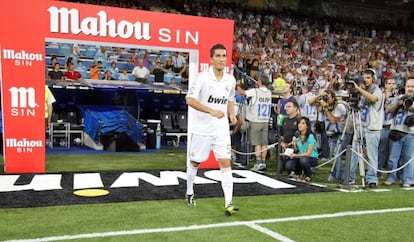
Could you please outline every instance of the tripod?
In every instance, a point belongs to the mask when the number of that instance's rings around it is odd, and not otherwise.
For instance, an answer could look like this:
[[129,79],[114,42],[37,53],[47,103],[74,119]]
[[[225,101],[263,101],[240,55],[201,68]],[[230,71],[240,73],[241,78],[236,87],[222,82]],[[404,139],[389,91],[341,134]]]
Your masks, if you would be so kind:
[[[350,114],[348,114],[346,119],[345,124],[340,137],[337,141],[335,147],[335,154],[339,157],[334,160],[330,172],[329,182],[334,173],[335,167],[337,172],[341,173],[341,157],[342,153],[346,150],[347,151],[346,166],[345,172],[343,176],[342,175],[344,188],[349,188],[351,176],[351,171],[354,171],[356,163],[358,162],[363,187],[365,187],[365,171],[364,162],[359,159],[357,154],[350,154],[350,146],[349,144],[351,140],[354,147],[359,154],[363,154],[363,147],[364,143],[362,126],[361,119],[361,114],[359,110],[354,109],[350,108]],[[348,126],[350,125],[350,120],[352,123],[352,132],[353,130],[352,139],[349,135]],[[355,161],[356,158],[359,161]],[[337,174],[337,176],[342,177]],[[345,132],[348,131],[348,134]]]

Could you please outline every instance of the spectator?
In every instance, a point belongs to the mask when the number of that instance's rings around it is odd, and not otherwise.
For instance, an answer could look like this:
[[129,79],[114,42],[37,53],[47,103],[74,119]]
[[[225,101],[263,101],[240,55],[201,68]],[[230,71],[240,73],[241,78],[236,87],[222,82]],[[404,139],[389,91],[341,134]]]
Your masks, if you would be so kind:
[[110,70],[114,76],[117,72],[118,74],[119,68],[117,67],[117,63],[116,61],[112,61],[111,64],[111,66],[106,70]]
[[76,81],[82,78],[82,76],[79,72],[75,70],[75,65],[72,63],[70,63],[68,67],[68,69],[65,73],[64,76],[67,80]]
[[186,62],[186,61],[185,57],[178,52],[174,52],[172,59],[174,67],[173,68],[173,72],[176,73],[181,76],[182,72],[185,70]]
[[164,69],[165,69],[172,72],[174,67],[173,60],[171,56],[168,56],[166,59],[166,60],[164,64]]
[[143,64],[143,60],[141,59],[138,60],[138,65],[133,69],[132,74],[135,77],[137,82],[146,83],[150,72]]
[[118,80],[127,81],[129,81],[128,70],[125,68],[124,67],[121,71],[121,72],[118,77]]
[[157,62],[154,68],[151,72],[151,74],[154,74],[154,82],[157,83],[164,83],[164,73],[166,73],[169,71],[162,67],[160,62]]
[[311,181],[312,173],[311,168],[317,166],[318,162],[318,158],[317,143],[315,135],[311,132],[311,125],[309,119],[306,117],[302,117],[298,119],[297,126],[298,131],[292,140],[292,145],[295,152],[289,155],[289,158],[286,162],[286,169],[290,177],[294,177],[307,182]]
[[[298,105],[295,100],[290,100],[286,103],[285,107],[287,115],[283,120],[282,125],[280,131],[280,142],[281,150],[280,154],[284,153],[287,148],[292,148],[292,140],[294,135],[297,130],[297,124],[299,116],[298,113]],[[283,167],[284,166],[279,165],[278,169],[280,169],[280,172],[279,170],[280,173]],[[279,156],[280,162],[282,162],[286,159],[280,159],[283,158]]]
[[93,63],[89,71],[90,73],[90,79],[96,80],[100,78],[101,69],[99,65],[97,63]]
[[117,80],[113,77],[112,76],[112,71],[110,70],[106,70],[103,80]]
[[246,91],[243,88],[242,90],[239,79],[236,90],[241,94],[246,96],[249,100],[250,97],[250,103],[247,108],[246,115],[246,120],[249,121],[249,136],[250,144],[255,147],[256,163],[252,170],[258,171],[262,171],[266,169],[266,161],[267,153],[268,139],[269,131],[268,133],[269,121],[272,107],[272,103],[271,92],[267,87],[269,83],[268,75],[262,74],[257,81],[255,87]]
[[59,80],[65,79],[64,78],[63,72],[60,70],[60,66],[59,63],[56,62],[54,65],[54,66],[53,70],[49,71],[48,74],[48,79]]

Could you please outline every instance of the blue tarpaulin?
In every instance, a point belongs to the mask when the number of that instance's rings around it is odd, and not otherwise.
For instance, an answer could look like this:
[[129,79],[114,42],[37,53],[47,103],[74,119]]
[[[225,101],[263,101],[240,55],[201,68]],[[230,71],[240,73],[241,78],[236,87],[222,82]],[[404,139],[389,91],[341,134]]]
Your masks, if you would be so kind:
[[99,143],[99,134],[116,133],[126,133],[131,139],[137,143],[143,143],[142,130],[142,123],[136,120],[134,117],[124,110],[120,108],[107,107],[89,106],[78,106],[83,114],[84,118],[84,131],[97,143]]

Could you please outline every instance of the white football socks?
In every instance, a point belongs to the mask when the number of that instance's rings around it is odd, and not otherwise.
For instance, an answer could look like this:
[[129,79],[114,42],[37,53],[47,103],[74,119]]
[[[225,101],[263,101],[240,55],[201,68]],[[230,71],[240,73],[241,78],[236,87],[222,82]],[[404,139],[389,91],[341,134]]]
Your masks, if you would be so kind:
[[198,168],[199,167],[194,167],[193,165],[189,164],[187,166],[187,172],[186,170],[187,178],[187,190],[186,194],[188,195],[192,195],[194,194],[193,183],[194,185],[194,180],[197,174]]
[[233,182],[232,171],[231,167],[227,168],[222,168],[220,169],[221,173],[221,185],[223,190],[225,202],[225,207],[226,207],[232,203],[233,191]]

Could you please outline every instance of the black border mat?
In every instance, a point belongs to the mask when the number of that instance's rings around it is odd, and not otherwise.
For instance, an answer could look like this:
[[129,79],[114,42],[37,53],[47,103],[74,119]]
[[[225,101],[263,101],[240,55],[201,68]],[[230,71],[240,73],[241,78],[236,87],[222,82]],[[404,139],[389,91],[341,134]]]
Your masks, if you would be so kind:
[[[183,179],[178,179],[180,185],[156,186],[139,178],[139,186],[131,187],[113,188],[109,187],[124,173],[145,172],[160,178],[160,171],[156,170],[145,170],[143,171],[116,171],[98,172],[104,185],[103,189],[109,191],[108,195],[97,197],[83,197],[74,195],[73,182],[74,173],[60,173],[62,177],[60,184],[63,189],[44,191],[36,191],[30,190],[6,192],[0,192],[0,208],[13,208],[34,207],[79,204],[89,204],[155,200],[183,199],[186,192],[186,181]],[[325,188],[304,183],[297,182],[278,176],[265,176],[271,178],[295,186],[291,188],[272,188],[261,184],[257,182],[239,183],[234,183],[234,196],[248,196],[267,195],[324,192],[333,191]],[[220,182],[210,184],[195,184],[195,193],[197,198],[222,197],[223,194]],[[35,174],[21,174],[15,184],[16,186],[30,184]],[[199,170],[197,176],[209,179],[203,175],[209,170]],[[233,176],[236,178],[244,178],[237,175],[237,170],[233,170]],[[78,172],[75,174],[90,173],[94,172]],[[258,174],[260,178],[264,174]],[[186,171],[179,171],[185,173]]]

